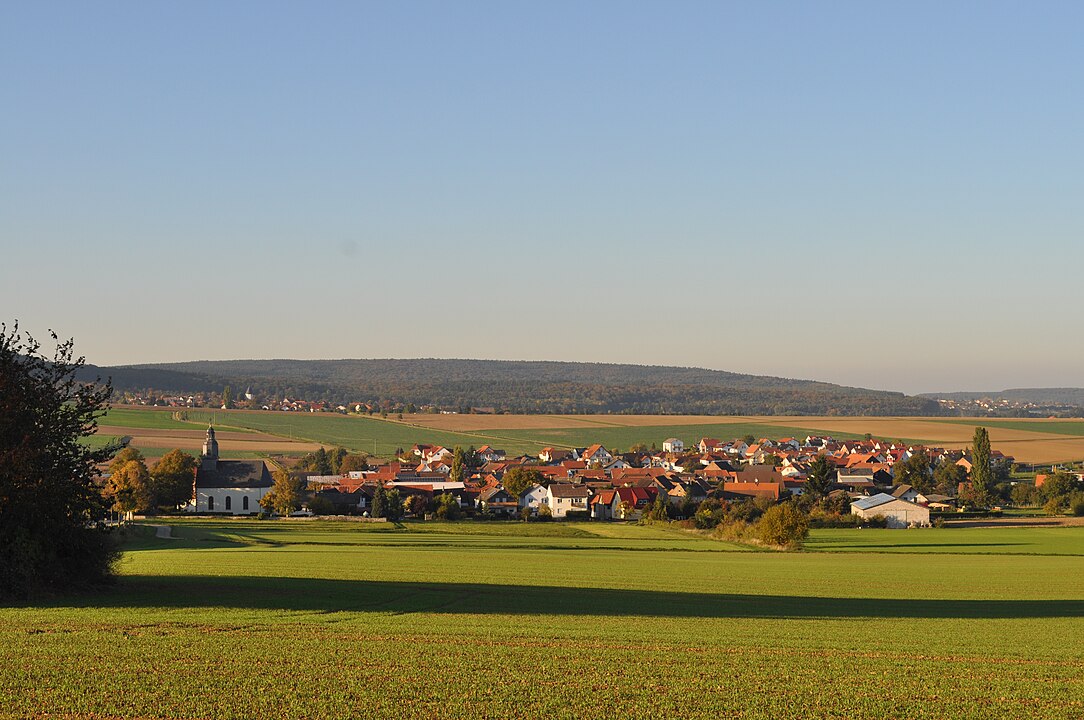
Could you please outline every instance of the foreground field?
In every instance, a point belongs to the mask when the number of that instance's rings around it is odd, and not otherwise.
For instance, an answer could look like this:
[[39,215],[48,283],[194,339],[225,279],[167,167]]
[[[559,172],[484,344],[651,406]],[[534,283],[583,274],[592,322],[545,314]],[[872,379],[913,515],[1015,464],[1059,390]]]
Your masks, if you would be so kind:
[[[136,447],[167,447],[199,448],[207,422],[247,436],[234,435],[222,444],[222,452],[303,454],[319,444],[336,445],[382,457],[391,457],[397,448],[407,448],[416,443],[440,444],[448,447],[493,445],[514,454],[536,454],[544,447],[583,447],[596,442],[625,451],[638,442],[659,447],[667,437],[679,437],[689,445],[704,437],[728,439],[749,435],[772,438],[832,435],[841,440],[861,438],[868,433],[880,438],[951,448],[968,447],[976,425],[988,426],[993,447],[1030,464],[1084,459],[1084,422],[1077,420],[1012,420],[945,418],[824,417],[761,416],[755,417],[604,415],[404,415],[404,419],[278,412],[190,410],[186,415],[188,422],[177,421],[168,409],[113,409],[103,422],[101,434],[133,436]],[[162,438],[173,438],[176,444],[168,446]]]
[[1066,718],[1084,715],[1084,529],[1040,528],[985,530],[831,531],[815,534],[810,545],[822,551],[784,554],[751,551],[666,529],[620,525],[422,524],[395,526],[321,522],[173,522],[174,539],[157,539],[149,527],[139,531],[123,561],[120,585],[104,595],[58,600],[46,608],[0,608],[0,717],[336,718],[341,717],[613,717]]

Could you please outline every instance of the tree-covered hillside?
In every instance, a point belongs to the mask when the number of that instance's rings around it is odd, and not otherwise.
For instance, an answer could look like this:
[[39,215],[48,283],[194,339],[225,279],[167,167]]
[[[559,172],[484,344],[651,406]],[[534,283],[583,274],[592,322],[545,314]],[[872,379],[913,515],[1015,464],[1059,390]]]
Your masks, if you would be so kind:
[[695,368],[560,362],[416,359],[382,359],[374,360],[256,360],[210,361],[88,369],[112,380],[117,389],[177,392],[215,392],[228,384],[235,388],[251,387],[263,397],[321,399],[337,402],[407,403],[450,409],[481,407],[510,412],[543,413],[745,414],[934,415],[940,412],[936,401],[897,393],[840,386],[827,383],[741,374]]

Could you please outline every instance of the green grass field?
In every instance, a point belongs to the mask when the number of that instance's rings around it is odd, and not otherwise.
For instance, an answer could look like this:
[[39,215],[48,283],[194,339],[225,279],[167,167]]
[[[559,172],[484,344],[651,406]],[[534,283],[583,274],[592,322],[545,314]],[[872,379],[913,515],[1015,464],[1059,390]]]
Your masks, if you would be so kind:
[[808,551],[795,553],[753,551],[666,528],[608,524],[431,523],[396,526],[330,522],[173,521],[175,540],[156,539],[149,528],[137,528],[121,564],[122,579],[105,594],[56,599],[43,607],[0,607],[0,717],[341,718],[609,717],[1068,718],[1084,716],[1084,528],[814,532]]
[[[438,444],[450,447],[460,445],[465,448],[473,445],[477,447],[495,441],[492,437],[478,434],[450,432],[418,427],[367,417],[332,414],[270,413],[227,411],[187,411],[188,419],[205,425],[213,418],[216,423],[225,426],[256,430],[286,438],[324,443],[383,457],[391,457],[397,448],[408,448],[417,443]],[[539,443],[523,442],[508,450],[512,452],[538,452],[542,447]]]

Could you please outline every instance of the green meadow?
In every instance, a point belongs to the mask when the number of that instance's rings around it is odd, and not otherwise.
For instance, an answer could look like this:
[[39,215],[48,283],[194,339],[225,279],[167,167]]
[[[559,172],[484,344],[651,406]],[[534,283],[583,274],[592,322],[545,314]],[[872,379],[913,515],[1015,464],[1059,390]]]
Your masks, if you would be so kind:
[[1084,528],[814,531],[806,551],[786,553],[751,550],[665,527],[616,524],[422,523],[395,525],[323,521],[171,520],[173,539],[158,539],[150,526],[130,531],[117,585],[101,593],[51,599],[42,605],[0,607],[0,717],[333,718],[619,717],[766,718],[1068,718],[1084,716]]
[[373,417],[324,413],[313,414],[201,410],[185,410],[186,422],[174,420],[170,410],[147,410],[113,409],[102,423],[119,427],[187,429],[201,428],[212,422],[218,427],[258,431],[281,437],[340,446],[382,457],[391,457],[397,448],[408,448],[417,443],[436,444],[448,447],[493,445],[513,454],[525,453],[536,454],[545,446],[566,447],[584,447],[594,443],[625,450],[637,443],[661,445],[663,440],[672,436],[687,438],[713,437],[731,439],[749,434],[758,437],[804,437],[810,434],[832,434],[839,439],[853,439],[861,436],[849,433],[829,432],[815,428],[749,423],[721,423],[669,425],[661,415],[659,425],[633,426],[600,423],[592,426],[525,429],[498,428],[473,431],[446,431]]
[[[363,416],[323,413],[319,414],[191,410],[186,412],[189,420],[203,426],[212,421],[217,425],[254,430],[291,439],[311,441],[338,446],[383,457],[392,457],[397,448],[408,448],[417,443],[436,444],[452,447],[460,445],[465,448],[473,445],[477,447],[495,441],[493,437],[487,435],[444,431],[420,427]],[[509,449],[510,452],[538,452],[542,446],[536,442],[522,442]]]

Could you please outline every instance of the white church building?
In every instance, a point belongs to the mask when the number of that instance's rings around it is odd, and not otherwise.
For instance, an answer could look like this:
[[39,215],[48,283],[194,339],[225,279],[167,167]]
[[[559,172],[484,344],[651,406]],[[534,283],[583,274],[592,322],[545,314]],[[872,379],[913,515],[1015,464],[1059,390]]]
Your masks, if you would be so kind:
[[253,514],[262,511],[259,502],[270,490],[273,480],[263,460],[220,460],[218,445],[213,427],[209,427],[194,481],[194,494],[184,510],[197,513],[217,513],[238,515]]

